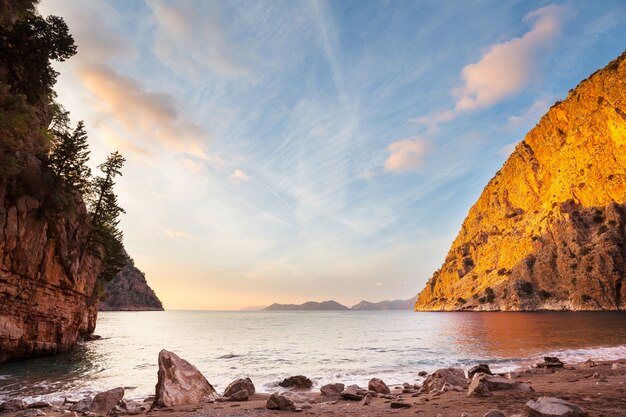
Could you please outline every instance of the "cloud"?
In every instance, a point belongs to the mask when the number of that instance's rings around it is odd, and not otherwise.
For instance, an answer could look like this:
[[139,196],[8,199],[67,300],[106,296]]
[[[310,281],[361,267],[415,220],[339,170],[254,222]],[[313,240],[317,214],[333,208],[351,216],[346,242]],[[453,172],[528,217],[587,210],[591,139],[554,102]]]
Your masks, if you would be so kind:
[[453,109],[418,118],[418,122],[427,125],[430,131],[436,129],[437,125],[454,119],[459,113],[489,107],[517,93],[527,85],[536,69],[539,52],[546,48],[559,35],[561,27],[567,13],[567,8],[563,6],[550,5],[536,10],[525,16],[524,22],[534,21],[533,28],[522,36],[500,43],[490,45],[478,62],[466,65],[462,70],[460,75],[463,85],[451,92],[458,97]]
[[79,78],[95,99],[93,105],[96,110],[112,118],[126,131],[132,133],[137,140],[149,143],[150,139],[155,140],[167,149],[205,159],[204,142],[210,135],[201,127],[182,118],[174,101],[170,95],[166,94],[147,91],[134,80],[120,75],[110,68],[104,65],[81,65],[76,71]]
[[181,231],[177,230],[168,229],[164,230],[164,232],[168,237],[176,239],[186,239],[191,238],[191,234]]
[[370,180],[374,178],[375,174],[376,173],[372,170],[367,170],[362,172],[357,176],[361,179],[366,180]]
[[248,181],[253,178],[247,174],[243,171],[239,169],[236,169],[229,177],[230,180],[237,181]]
[[384,171],[400,173],[413,170],[419,167],[422,163],[423,156],[427,148],[427,144],[422,138],[412,138],[396,141],[388,146],[389,155],[384,164]]
[[218,76],[231,79],[246,77],[251,75],[238,54],[239,48],[231,44],[220,18],[220,11],[217,7],[217,3],[211,2],[202,3],[186,1],[167,2],[163,1],[152,1],[147,3],[153,13],[156,23],[156,27],[154,35],[154,52],[161,62],[183,76],[191,78],[198,82],[205,78],[207,70]]

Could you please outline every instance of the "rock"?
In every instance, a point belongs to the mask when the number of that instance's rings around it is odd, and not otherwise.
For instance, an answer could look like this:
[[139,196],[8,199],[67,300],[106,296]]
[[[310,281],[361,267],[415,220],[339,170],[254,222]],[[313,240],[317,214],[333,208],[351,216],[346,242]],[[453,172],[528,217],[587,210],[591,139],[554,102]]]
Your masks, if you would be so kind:
[[229,397],[241,390],[245,390],[248,392],[248,396],[251,396],[255,394],[255,387],[250,378],[246,378],[242,379],[238,379],[230,383],[224,392],[224,397]]
[[8,412],[12,412],[21,410],[25,409],[28,405],[25,400],[17,399],[10,399],[0,404],[0,411]]
[[411,404],[403,402],[397,401],[393,401],[390,403],[390,407],[393,409],[410,408],[411,406]]
[[214,400],[218,398],[219,396],[213,387],[199,371],[197,368],[175,354],[166,350],[161,350],[158,359],[159,368],[158,373],[158,381],[155,388],[156,393],[154,405],[162,407],[168,407],[180,405],[194,405]]
[[518,145],[502,167],[488,183],[469,211],[441,267],[433,275],[419,295],[415,307],[419,311],[448,310],[494,310],[509,311],[540,310],[626,310],[626,286],[622,285],[626,272],[623,252],[626,242],[626,183],[623,176],[626,163],[626,99],[623,81],[626,77],[626,53],[603,67],[573,89],[562,101],[555,103]]
[[535,401],[531,400],[526,403],[525,409],[529,417],[578,417],[587,416],[588,413],[583,409],[576,405],[554,397],[541,397]]
[[46,413],[45,413],[39,409],[26,409],[15,414],[15,417],[31,417],[46,416]]
[[272,410],[293,411],[297,408],[294,401],[286,395],[279,393],[273,393],[268,399],[266,403],[266,408]]
[[104,416],[109,414],[123,397],[124,395],[124,389],[120,387],[100,393],[98,393],[93,399],[90,406],[90,411],[100,416]]
[[135,415],[142,414],[146,409],[146,407],[136,402],[122,399],[118,403],[110,414],[113,415]]
[[250,395],[247,389],[242,389],[238,391],[229,396],[228,395],[227,401],[247,401]]
[[70,408],[71,411],[74,411],[78,413],[85,413],[90,411],[90,407],[92,399],[90,398],[85,398],[73,404]]
[[529,386],[516,381],[501,377],[479,373],[480,374],[475,374],[469,386],[467,395],[470,397],[485,397],[491,395],[491,391],[509,390],[532,391],[534,390]]
[[488,365],[489,364],[480,364],[471,368],[468,372],[468,379],[472,379],[475,374],[480,373],[481,373],[489,375],[493,375]]
[[464,411],[461,415],[461,417],[471,417],[471,415],[465,412]]
[[373,378],[369,381],[368,385],[368,389],[375,392],[379,394],[388,394],[391,392],[388,386],[381,379],[377,378]]
[[467,388],[468,386],[464,371],[460,368],[444,368],[436,371],[425,379],[421,389],[426,392],[439,391],[442,389],[445,383],[463,388]]
[[611,365],[611,369],[615,370],[619,369],[623,369],[626,368],[626,365],[624,364],[618,363],[614,363]]
[[428,372],[424,371],[419,371],[418,374],[418,376],[423,377],[424,377],[428,376]]
[[363,399],[362,401],[361,399],[360,405],[363,406],[369,405],[371,401],[371,397],[368,395],[366,395]]
[[284,388],[289,388],[297,390],[308,390],[312,389],[313,385],[311,380],[305,376],[301,375],[290,377],[283,380],[279,385]]
[[483,415],[483,417],[506,417],[506,415],[502,412],[498,410],[489,410],[488,412]]
[[351,385],[347,387],[346,387],[342,393],[339,395],[343,398],[347,400],[354,401],[359,401],[363,399],[364,395],[359,394],[360,388],[356,385]]
[[552,369],[555,368],[562,368],[564,367],[564,363],[559,360],[559,358],[555,357],[544,357],[544,361],[543,363],[539,363],[535,365],[538,368]]
[[147,282],[144,273],[137,268],[129,257],[125,264],[112,279],[105,284],[104,297],[100,298],[99,311],[163,311],[162,303]]
[[320,388],[321,395],[326,396],[338,396],[344,391],[345,387],[346,386],[342,383],[334,383],[330,384],[326,384]]
[[588,360],[584,362],[579,365],[582,368],[589,368],[596,367],[597,365],[592,359],[588,359]]
[[52,404],[48,402],[44,401],[38,401],[36,402],[35,402],[28,404],[27,408],[35,409],[36,408],[48,408],[52,407]]

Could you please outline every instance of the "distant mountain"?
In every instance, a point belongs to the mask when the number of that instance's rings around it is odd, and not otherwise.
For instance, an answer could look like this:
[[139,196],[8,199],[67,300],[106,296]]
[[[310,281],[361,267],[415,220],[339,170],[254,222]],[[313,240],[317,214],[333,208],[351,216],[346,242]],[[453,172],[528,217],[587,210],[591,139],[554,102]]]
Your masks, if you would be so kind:
[[375,302],[362,301],[355,305],[351,307],[351,310],[412,310],[415,303],[417,296],[407,300],[398,300]]
[[247,306],[249,307],[242,308],[237,311],[260,311],[265,309],[267,307],[265,306]]
[[264,308],[263,310],[268,311],[321,311],[344,310],[349,310],[349,308],[333,300],[321,302],[315,302],[311,301],[299,305],[293,304],[279,304],[275,303],[269,306]]

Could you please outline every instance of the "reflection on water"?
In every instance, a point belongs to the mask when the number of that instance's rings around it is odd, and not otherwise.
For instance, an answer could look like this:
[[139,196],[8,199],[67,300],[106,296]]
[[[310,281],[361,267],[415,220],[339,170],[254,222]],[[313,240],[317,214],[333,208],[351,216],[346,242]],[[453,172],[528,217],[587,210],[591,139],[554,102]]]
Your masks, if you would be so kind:
[[198,367],[219,391],[237,377],[251,376],[260,391],[271,391],[282,377],[301,373],[311,377],[318,386],[331,380],[364,385],[373,376],[383,377],[389,383],[414,381],[419,370],[433,370],[441,366],[458,365],[465,367],[484,361],[496,369],[511,369],[543,354],[556,353],[569,360],[583,360],[589,357],[626,357],[626,313],[431,313],[354,311],[342,312],[216,312],[168,311],[163,312],[101,313],[96,331],[104,339],[79,345],[74,351],[53,357],[0,365],[0,400],[9,395],[31,396],[37,398],[57,398],[66,395],[81,395],[118,386],[128,387],[128,397],[141,397],[152,394],[156,380],[156,360],[159,349],[172,350]]

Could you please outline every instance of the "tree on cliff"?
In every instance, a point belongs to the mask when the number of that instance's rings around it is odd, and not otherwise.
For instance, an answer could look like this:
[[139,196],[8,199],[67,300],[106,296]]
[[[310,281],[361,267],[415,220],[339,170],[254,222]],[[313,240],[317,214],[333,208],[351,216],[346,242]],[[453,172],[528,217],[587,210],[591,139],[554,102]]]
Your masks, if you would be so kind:
[[76,128],[72,131],[65,127],[58,127],[55,122],[50,132],[52,145],[49,157],[49,166],[58,182],[69,190],[81,194],[85,193],[90,182],[91,175],[91,171],[87,164],[90,152],[88,148],[87,135],[83,121],[79,121]]
[[92,224],[94,227],[93,240],[104,248],[104,256],[100,279],[107,281],[111,280],[120,269],[125,265],[127,258],[122,242],[123,234],[119,229],[119,217],[124,211],[119,205],[114,189],[115,178],[122,175],[121,170],[125,161],[124,157],[117,151],[108,156],[105,162],[98,167],[104,175],[94,178],[92,186],[93,190],[89,198],[89,205]]
[[45,19],[36,13],[32,4],[26,10],[27,17],[18,20],[12,25],[0,25],[0,65],[5,68],[14,94],[24,94],[30,103],[37,103],[44,95],[53,96],[52,87],[56,81],[58,74],[51,66],[50,60],[63,61],[74,55],[77,49],[73,39],[64,20],[57,16],[49,16]]

